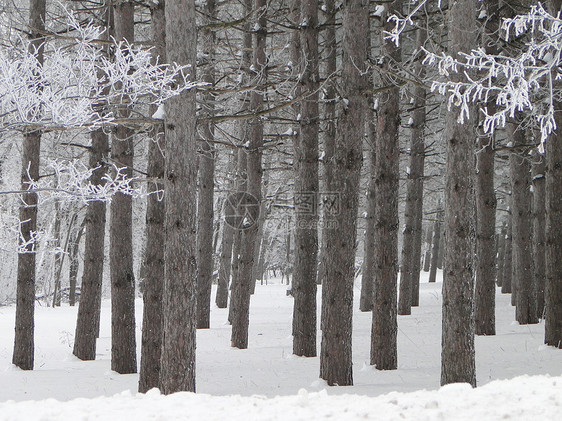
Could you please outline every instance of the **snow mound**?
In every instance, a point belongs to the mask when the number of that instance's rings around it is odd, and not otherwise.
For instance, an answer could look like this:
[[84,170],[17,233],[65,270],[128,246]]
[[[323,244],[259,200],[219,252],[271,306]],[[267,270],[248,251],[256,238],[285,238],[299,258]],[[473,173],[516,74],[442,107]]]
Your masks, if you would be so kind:
[[375,420],[456,420],[537,420],[557,419],[562,408],[562,377],[536,376],[523,376],[508,380],[494,381],[476,389],[464,384],[448,385],[437,391],[419,391],[408,393],[394,392],[376,397],[369,397],[357,395],[329,395],[326,390],[310,393],[302,388],[297,395],[271,398],[255,395],[250,397],[234,396],[215,396],[183,392],[167,396],[162,395],[156,390],[151,390],[145,395],[126,392],[114,396],[89,399],[81,398],[66,402],[61,402],[51,399],[40,401],[15,402],[11,401],[0,403],[0,420],[93,420],[132,419],[136,421],[149,420],[250,420],[316,420],[320,419],[347,420],[370,419]]

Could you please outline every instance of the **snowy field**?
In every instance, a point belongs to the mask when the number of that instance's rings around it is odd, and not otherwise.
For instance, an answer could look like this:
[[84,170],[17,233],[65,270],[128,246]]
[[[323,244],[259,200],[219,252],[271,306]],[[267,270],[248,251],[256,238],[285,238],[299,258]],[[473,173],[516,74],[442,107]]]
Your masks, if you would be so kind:
[[[101,334],[97,350],[98,360],[84,363],[72,356],[72,348],[77,308],[56,308],[36,307],[36,336],[35,371],[24,372],[11,365],[15,307],[0,307],[0,420],[148,419],[153,420],[186,419],[270,419],[274,420],[319,419],[366,419],[467,420],[482,419],[555,420],[562,414],[562,351],[543,345],[544,324],[520,326],[515,322],[509,295],[497,295],[497,336],[475,338],[478,388],[473,390],[467,385],[450,385],[439,389],[440,365],[441,283],[427,284],[427,274],[422,274],[419,308],[413,308],[412,316],[398,316],[399,370],[380,372],[369,365],[369,353],[371,314],[358,312],[359,285],[356,286],[353,344],[355,385],[351,387],[329,387],[318,378],[319,359],[292,356],[291,328],[292,298],[285,295],[286,286],[273,279],[269,285],[258,285],[252,300],[248,351],[230,348],[230,327],[226,322],[227,310],[212,308],[211,329],[197,331],[197,395],[185,393],[165,397],[153,391],[145,396],[136,394],[138,375],[118,375],[110,370],[110,301],[103,301]],[[142,319],[142,302],[137,300],[137,321]],[[140,326],[136,327],[140,358]]]

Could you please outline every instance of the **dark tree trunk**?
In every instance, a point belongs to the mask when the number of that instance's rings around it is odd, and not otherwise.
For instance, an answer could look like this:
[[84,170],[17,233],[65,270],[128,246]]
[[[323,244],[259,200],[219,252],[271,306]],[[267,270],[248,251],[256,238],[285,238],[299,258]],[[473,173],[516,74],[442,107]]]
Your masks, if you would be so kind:
[[[118,192],[112,200],[110,208],[110,255],[112,335],[111,362],[111,368],[119,374],[137,373],[134,303],[135,295],[135,282],[133,270],[132,221],[132,197]],[[133,176],[132,172],[134,151],[133,130],[119,125],[113,134],[111,155],[112,159],[119,168],[125,167],[123,173],[129,178]],[[134,39],[134,4],[128,1],[115,4],[114,9],[115,35],[117,40],[125,39],[132,43]],[[123,116],[128,116],[127,110],[122,110]]]
[[[447,147],[446,182],[445,193],[445,231],[446,245],[444,259],[441,371],[441,385],[458,382],[466,382],[476,387],[474,336],[473,260],[474,214],[474,204],[472,180],[474,156],[475,127],[474,120],[468,120],[462,125],[457,122],[459,110],[452,107],[447,114],[445,136]],[[470,51],[476,44],[476,0],[458,0],[449,6],[449,53],[455,58],[459,52]],[[451,77],[458,82],[465,80],[464,74],[455,74]],[[472,111],[471,116],[477,115]]]
[[495,265],[496,261],[495,244],[496,200],[494,185],[494,164],[495,154],[492,146],[492,139],[488,137],[479,137],[478,142],[476,160],[475,191],[476,213],[476,242],[475,265],[475,334],[480,335],[495,335]]
[[84,231],[85,225],[85,219],[80,225],[78,229],[74,230],[74,231],[70,240],[69,257],[69,306],[75,306],[76,300],[77,276],[78,278],[79,265],[80,261],[79,256],[79,247],[82,236]]
[[[249,309],[250,303],[250,284],[252,276],[254,260],[254,245],[258,238],[258,224],[254,223],[242,232],[239,267],[238,288],[232,293],[233,304],[236,308],[232,320],[231,346],[242,349],[248,348]],[[249,144],[247,158],[247,192],[255,197],[257,204],[261,204],[262,160],[263,132],[263,119],[256,117],[249,121]],[[255,0],[254,9],[257,14],[257,25],[259,29],[254,32],[253,66],[255,70],[253,85],[260,86],[266,82],[267,72],[266,42],[267,8],[267,0]],[[250,96],[250,112],[254,113],[258,112],[263,108],[264,98],[264,93],[258,90],[253,90]]]
[[[375,178],[375,195],[376,199],[375,212],[375,268],[374,297],[371,339],[370,363],[380,370],[391,370],[397,368],[397,287],[398,263],[398,231],[399,227],[398,204],[399,176],[399,138],[400,116],[399,104],[400,88],[395,86],[380,94],[377,120]],[[385,58],[381,78],[382,86],[392,85],[392,63],[399,63],[401,59],[401,49],[388,39],[383,39],[381,52]],[[402,0],[395,0],[386,7],[382,17],[385,31],[390,31],[394,24],[390,21],[386,22],[388,16],[401,12]]]
[[507,226],[506,222],[503,222],[499,235],[498,242],[498,250],[496,262],[496,283],[498,287],[503,287],[504,276],[503,263],[505,259],[506,245]]
[[[199,183],[197,229],[198,274],[197,287],[197,328],[210,328],[210,310],[213,268],[213,236],[214,202],[215,149],[213,144],[214,138],[214,125],[207,119],[214,115],[214,95],[208,92],[203,92],[201,100],[203,106],[199,116],[205,121],[201,123],[199,129],[202,140],[202,151],[199,157]],[[200,29],[200,37],[204,55],[208,60],[207,65],[203,67],[201,81],[214,85],[215,79],[214,63],[215,33],[212,29]],[[215,0],[206,0],[204,8],[205,19],[206,23],[215,23]]]
[[532,168],[533,209],[533,258],[534,282],[536,286],[537,296],[537,314],[539,318],[543,318],[544,314],[544,309],[545,265],[545,241],[546,233],[545,229],[546,219],[546,206],[545,175],[546,168],[545,161],[545,157],[535,153]]
[[506,234],[505,239],[505,250],[503,262],[502,266],[503,278],[501,292],[504,293],[511,293],[512,291],[512,238],[512,225],[511,210],[508,216],[508,221]]
[[[196,127],[195,90],[193,89],[169,100],[166,104],[166,117],[165,204],[166,209],[165,224],[166,236],[164,258],[165,263],[163,305],[164,322],[160,378],[159,382],[161,391],[166,394],[182,391],[195,391],[196,308],[196,288],[197,278],[196,255],[196,192],[197,186],[196,151]],[[185,0],[167,0],[165,9],[166,31],[166,53],[168,61],[192,66],[193,71],[189,78],[195,80],[196,51],[197,39],[194,1]]]
[[[545,344],[562,349],[562,264],[561,260],[562,250],[562,135],[558,132],[549,138],[546,143],[546,261],[545,308]],[[556,114],[556,121],[558,130],[562,129],[562,119],[560,114]],[[556,110],[562,109],[562,104],[556,103]],[[560,10],[560,2],[558,2],[556,10]]]
[[[425,87],[417,87],[414,92],[412,119],[412,123],[410,127],[410,154],[405,209],[402,254],[401,258],[402,266],[400,273],[400,290],[398,306],[398,315],[411,315],[412,300],[419,303],[419,275],[420,247],[417,239],[420,234],[423,209],[423,183],[425,154],[424,141],[426,91]],[[419,48],[423,46],[427,37],[426,31],[418,28],[416,44]],[[423,66],[419,56],[415,70],[416,74],[423,79],[424,75]]]
[[[431,250],[432,236],[432,232],[431,227],[427,227],[427,230],[425,235],[424,246],[425,250],[423,262],[423,271],[425,272],[429,272],[430,268],[431,258]],[[413,302],[412,305],[414,305]]]
[[318,0],[304,0],[301,4],[299,22],[308,22],[300,27],[300,34],[299,81],[301,94],[304,98],[300,103],[301,118],[294,146],[295,186],[295,259],[292,289],[294,298],[293,317],[293,354],[301,356],[316,357],[316,290],[318,243],[318,214],[317,209],[319,184],[318,177],[318,131],[319,127],[318,114],[318,88],[319,84],[318,63]]
[[[513,150],[509,156],[510,166],[510,173],[512,192],[512,241],[514,265],[512,284],[515,288],[516,296],[516,320],[521,324],[531,324],[538,323],[537,311],[536,288],[533,277],[532,256],[532,218],[531,209],[532,201],[530,189],[530,164],[527,150],[521,151]],[[525,143],[526,139],[523,130],[518,130],[515,123],[510,122],[507,126],[507,135],[511,139],[514,148],[521,148]]]
[[[30,241],[33,235],[37,230],[37,195],[33,193],[25,193],[22,197],[19,213],[21,239],[20,244],[26,251],[18,253],[16,298],[15,333],[12,363],[23,370],[32,370],[34,363],[34,316],[36,263],[35,244],[23,244]],[[28,131],[23,134],[21,176],[22,190],[27,190],[30,182],[36,182],[39,178],[41,131]],[[31,40],[30,50],[36,57],[38,66],[43,63],[42,34],[45,28],[46,6],[46,0],[30,0],[30,10],[29,23],[30,29],[29,36]]]
[[[160,364],[162,346],[163,322],[163,303],[164,255],[165,233],[164,228],[165,204],[158,192],[164,190],[164,182],[165,160],[163,151],[165,151],[165,137],[163,125],[156,125],[151,132],[151,138],[149,142],[147,176],[152,181],[148,186],[148,192],[152,193],[147,198],[144,265],[143,317],[141,347],[141,356],[138,391],[142,393],[159,386]],[[162,62],[166,62],[165,31],[165,2],[160,0],[157,4],[151,3],[151,36],[154,47],[153,54]],[[155,107],[151,107],[150,115],[156,111]]]
[[[89,202],[84,222],[86,231],[85,236],[84,265],[81,284],[79,304],[73,354],[81,360],[94,360],[96,353],[96,339],[98,335],[101,301],[104,255],[104,248],[106,217],[106,204],[102,201]],[[91,144],[89,158],[89,168],[96,168],[89,180],[95,186],[104,184],[103,178],[106,172],[106,162],[108,154],[109,144],[108,137],[101,128],[91,132]]]
[[440,250],[441,236],[441,212],[439,212],[436,217],[437,217],[436,221],[434,222],[433,233],[432,249],[431,258],[431,265],[430,269],[429,282],[432,283],[436,282],[437,267],[437,263]]
[[364,130],[364,115],[366,107],[366,99],[363,93],[368,86],[367,71],[363,69],[367,56],[367,37],[369,33],[368,4],[360,0],[348,0],[344,6],[342,50],[343,48],[341,94],[343,98],[337,124],[333,157],[330,161],[327,182],[328,192],[338,192],[337,203],[340,209],[326,209],[326,222],[332,229],[326,230],[325,274],[322,292],[322,299],[325,304],[322,314],[322,337],[320,361],[320,376],[330,385],[349,385],[353,384],[352,367],[352,347],[351,336],[352,326],[354,269],[360,171],[362,159],[362,141]]

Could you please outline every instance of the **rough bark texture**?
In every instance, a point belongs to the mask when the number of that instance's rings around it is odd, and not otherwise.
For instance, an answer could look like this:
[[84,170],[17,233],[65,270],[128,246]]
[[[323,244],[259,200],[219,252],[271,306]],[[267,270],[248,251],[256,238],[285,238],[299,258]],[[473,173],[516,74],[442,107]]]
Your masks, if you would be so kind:
[[[410,128],[410,155],[405,208],[402,253],[401,259],[402,265],[400,272],[400,291],[398,305],[398,314],[403,315],[411,314],[412,295],[414,291],[418,294],[414,301],[419,302],[419,274],[420,246],[416,240],[420,237],[423,207],[423,183],[425,154],[424,141],[426,90],[422,87],[418,87],[414,90],[412,121]],[[417,47],[422,47],[427,37],[426,31],[418,28],[417,35]],[[419,57],[414,71],[423,79],[425,73],[421,61],[423,57]]]
[[70,240],[69,253],[69,306],[75,306],[76,300],[76,293],[77,281],[79,266],[80,261],[78,252],[80,243],[84,230],[85,221],[83,221],[79,227],[79,228],[74,231]]
[[[165,261],[163,306],[164,322],[164,329],[161,360],[160,389],[165,394],[181,391],[195,391],[196,307],[196,283],[197,279],[196,256],[196,169],[195,90],[191,90],[169,100],[166,104],[166,120],[165,205],[166,209],[165,224],[166,239],[164,257]],[[186,65],[190,64],[195,69],[197,40],[194,2],[189,0],[167,0],[165,9],[166,31],[166,53],[168,61]],[[190,77],[193,81],[196,76],[193,72]]]
[[[562,263],[560,258],[562,254],[562,149],[562,136],[559,131],[547,140],[546,155],[547,162],[546,179],[546,274],[545,297],[545,343],[562,349]],[[556,119],[557,126],[562,129],[562,118],[558,112]],[[559,102],[556,109],[560,110],[562,106]]]
[[504,293],[512,293],[512,250],[512,222],[511,213],[508,216],[508,221],[505,239],[505,250],[504,257],[502,265],[503,278],[501,292]]
[[429,282],[432,283],[436,282],[437,266],[438,258],[440,250],[441,236],[441,220],[440,222],[441,214],[437,214],[437,219],[434,223],[433,232],[432,249],[431,258],[431,262],[429,278]]
[[[397,85],[380,94],[376,131],[375,193],[376,198],[375,215],[375,263],[374,302],[372,323],[370,363],[380,370],[397,369],[397,286],[398,264],[398,230],[399,226],[398,207],[399,173],[399,135],[400,119],[399,102],[400,90]],[[385,39],[381,41],[384,58],[383,68],[385,72],[381,77],[382,86],[388,86],[393,83],[392,72],[392,63],[399,63],[401,59],[401,50],[391,40]],[[386,5],[382,18],[384,22],[387,17],[400,12],[402,1],[396,0]],[[390,31],[393,23],[389,21],[384,24],[384,30]]]
[[318,132],[319,128],[318,113],[318,88],[319,84],[318,61],[318,0],[302,0],[298,22],[303,22],[300,28],[299,86],[303,99],[300,103],[301,118],[297,135],[294,144],[295,188],[295,258],[292,288],[294,300],[293,315],[293,351],[295,355],[311,357],[316,356],[316,290],[318,243],[318,190],[319,186],[318,175]]
[[[160,193],[155,193],[164,189],[164,181],[165,161],[164,157],[165,143],[164,126],[158,125],[152,129],[149,143],[147,173],[147,177],[153,181],[148,186],[148,192],[154,192],[147,197],[145,244],[143,265],[144,269],[143,290],[143,319],[141,345],[141,357],[139,379],[139,392],[143,393],[159,385],[161,351],[162,347],[163,320],[162,307],[164,269],[164,252],[165,234],[164,227],[165,205]],[[165,38],[165,2],[161,0],[156,4],[151,4],[151,36],[154,46],[153,54],[162,62],[166,61]],[[151,115],[157,110],[153,106],[150,111]]]
[[[132,219],[132,197],[118,192],[112,200],[110,208],[110,258],[112,334],[111,361],[111,369],[122,374],[137,373],[134,303],[135,295],[135,280],[133,270]],[[111,158],[119,168],[126,167],[124,171],[127,177],[132,177],[133,158],[134,154],[133,130],[122,126],[118,126],[112,138]],[[117,40],[125,39],[132,43],[134,39],[134,4],[128,1],[115,4],[114,9],[115,35]],[[124,116],[128,115],[127,109],[121,111]]]
[[[537,311],[536,290],[533,277],[532,258],[532,226],[530,180],[530,163],[527,150],[515,150],[510,153],[510,173],[512,192],[512,203],[511,207],[512,217],[512,240],[514,267],[512,283],[512,291],[514,285],[516,292],[516,320],[521,324],[529,324],[538,323]],[[526,139],[523,131],[517,129],[516,124],[510,122],[507,126],[507,133],[513,144],[513,148],[521,148],[525,143]]]
[[[232,320],[231,346],[243,349],[248,348],[249,309],[251,292],[250,287],[254,262],[254,245],[258,238],[258,223],[254,224],[242,232],[239,266],[238,288],[233,292],[232,299],[236,308]],[[263,120],[257,116],[249,121],[249,144],[247,158],[247,192],[255,197],[257,203],[261,203],[262,163],[263,129]],[[254,33],[253,64],[255,71],[253,84],[259,86],[266,82],[267,74],[266,39],[267,30],[266,25],[267,4],[266,0],[255,0],[254,9],[257,14],[257,29]],[[261,90],[253,90],[250,96],[250,112],[258,112],[263,108],[264,94]]]
[[[213,236],[214,202],[215,149],[213,144],[214,136],[214,123],[204,119],[214,116],[214,95],[208,92],[204,92],[201,99],[202,107],[200,116],[203,120],[199,126],[199,135],[203,141],[199,161],[199,182],[197,232],[198,272],[197,289],[197,328],[210,328],[210,310],[213,267]],[[214,64],[215,32],[210,29],[200,29],[200,41],[206,61],[202,71],[201,81],[214,85]],[[215,0],[206,0],[204,8],[205,23],[215,23]]]
[[480,335],[495,335],[495,265],[496,261],[495,244],[496,198],[494,188],[494,151],[492,145],[492,139],[487,137],[479,137],[478,142],[476,160],[475,193],[476,211],[476,237],[475,270],[475,334]]
[[[85,225],[84,265],[81,283],[80,297],[77,320],[73,352],[76,357],[83,360],[94,360],[96,353],[96,339],[98,335],[100,313],[103,272],[106,216],[106,204],[102,201],[89,202],[86,210]],[[96,168],[89,180],[93,185],[101,185],[107,169],[106,164],[109,147],[108,137],[100,128],[91,133],[91,144],[89,156],[89,168]]]
[[364,257],[362,271],[361,293],[359,306],[361,311],[366,312],[373,310],[374,290],[374,269],[375,231],[375,214],[376,198],[374,172],[376,159],[376,150],[375,146],[376,130],[369,130],[369,138],[371,145],[368,174],[371,174],[367,191],[367,214],[365,220]]
[[328,190],[337,194],[339,209],[326,209],[326,222],[334,229],[326,230],[325,275],[322,292],[322,299],[324,303],[322,318],[322,337],[320,361],[321,365],[320,376],[330,385],[349,385],[353,384],[351,334],[352,326],[354,268],[360,170],[362,158],[362,142],[366,101],[363,92],[368,85],[364,64],[367,57],[367,36],[369,32],[368,6],[363,0],[348,0],[344,6],[342,50],[343,48],[341,94],[343,98],[337,124],[334,153],[330,163],[331,168],[328,173],[327,184]]
[[533,209],[533,259],[534,281],[537,293],[537,314],[539,318],[543,318],[544,308],[545,266],[545,243],[546,233],[545,229],[546,219],[546,201],[545,178],[546,165],[545,164],[545,157],[535,153],[532,168]]
[[[18,254],[16,297],[15,333],[12,363],[23,370],[32,370],[34,363],[34,319],[36,260],[35,245],[31,244],[25,247],[26,252]],[[28,182],[37,181],[39,177],[41,131],[28,131],[23,134],[21,176],[22,190],[28,190]],[[46,0],[30,0],[30,12],[29,21],[30,31],[29,36],[31,40],[30,49],[36,56],[39,66],[43,61],[43,47],[41,47],[41,35],[45,28]],[[33,193],[22,194],[22,204],[19,211],[20,229],[22,239],[26,242],[30,240],[33,233],[37,231],[37,195]]]
[[507,226],[506,222],[503,222],[499,235],[498,242],[498,252],[496,262],[496,283],[498,287],[502,287],[503,285],[504,278],[503,263],[505,259],[506,245]]
[[[445,135],[447,150],[445,199],[445,233],[446,243],[444,263],[442,326],[441,385],[458,382],[466,382],[476,387],[474,338],[473,261],[473,215],[474,203],[472,181],[475,136],[474,121],[469,120],[460,125],[457,121],[459,110],[454,107],[447,114]],[[476,21],[476,0],[458,0],[449,5],[449,53],[455,57],[460,51],[468,51],[476,45],[477,26]],[[461,82],[465,75],[457,74],[452,78]]]

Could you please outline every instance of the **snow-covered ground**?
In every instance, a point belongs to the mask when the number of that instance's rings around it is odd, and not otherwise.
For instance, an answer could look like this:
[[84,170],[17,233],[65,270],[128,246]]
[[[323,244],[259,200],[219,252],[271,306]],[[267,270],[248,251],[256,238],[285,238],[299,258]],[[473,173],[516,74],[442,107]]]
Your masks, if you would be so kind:
[[[77,308],[56,308],[36,307],[36,338],[35,371],[23,372],[11,365],[15,307],[0,307],[0,403],[0,419],[137,419],[225,419],[350,419],[507,419],[557,419],[562,410],[562,351],[543,345],[544,324],[520,326],[514,321],[514,309],[510,305],[509,295],[497,295],[497,336],[476,338],[476,355],[478,388],[473,390],[466,385],[452,385],[439,389],[441,310],[441,283],[428,284],[426,274],[422,274],[419,308],[413,308],[412,316],[399,316],[399,370],[380,372],[369,365],[370,328],[371,316],[356,309],[354,317],[354,387],[329,387],[318,378],[319,359],[292,356],[291,329],[292,298],[285,295],[286,287],[275,280],[268,285],[258,285],[251,304],[251,320],[248,351],[230,348],[230,326],[226,323],[227,311],[212,308],[211,329],[198,331],[197,374],[197,394],[180,394],[164,397],[154,391],[145,396],[136,394],[138,375],[118,375],[110,370],[110,302],[103,301],[101,332],[97,350],[98,360],[84,363],[71,355]],[[142,300],[137,301],[137,321],[142,317]],[[140,325],[137,329],[140,356]]]

